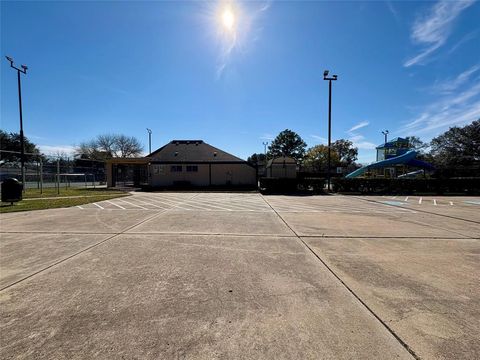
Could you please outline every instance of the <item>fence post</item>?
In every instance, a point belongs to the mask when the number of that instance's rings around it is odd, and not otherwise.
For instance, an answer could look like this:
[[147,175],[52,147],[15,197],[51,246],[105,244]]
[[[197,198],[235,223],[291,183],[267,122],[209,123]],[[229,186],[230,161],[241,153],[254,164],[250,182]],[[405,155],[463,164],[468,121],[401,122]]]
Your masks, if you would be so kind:
[[57,173],[56,177],[57,183],[57,194],[60,194],[60,177],[59,179],[60,173],[60,162],[58,158],[57,159]]
[[41,157],[40,158],[40,194],[43,194],[43,161]]
[[36,168],[37,176],[37,189],[41,188],[40,187],[39,172],[40,169],[39,160],[37,160]]

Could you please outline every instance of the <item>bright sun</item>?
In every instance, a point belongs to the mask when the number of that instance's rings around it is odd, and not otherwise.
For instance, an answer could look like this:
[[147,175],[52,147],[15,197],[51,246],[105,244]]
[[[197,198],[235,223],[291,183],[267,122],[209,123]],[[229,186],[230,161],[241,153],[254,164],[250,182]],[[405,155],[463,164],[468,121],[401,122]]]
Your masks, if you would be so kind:
[[230,31],[233,29],[235,22],[235,17],[233,13],[230,8],[226,8],[223,12],[222,17],[222,21],[223,25],[226,29]]

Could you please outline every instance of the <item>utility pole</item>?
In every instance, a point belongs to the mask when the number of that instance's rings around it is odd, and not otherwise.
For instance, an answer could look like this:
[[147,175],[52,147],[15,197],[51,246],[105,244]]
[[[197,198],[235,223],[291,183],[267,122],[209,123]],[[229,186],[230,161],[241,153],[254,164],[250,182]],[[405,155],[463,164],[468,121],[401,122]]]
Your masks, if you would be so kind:
[[331,109],[332,89],[332,81],[336,81],[337,79],[337,75],[332,75],[332,77],[328,77],[329,71],[330,70],[325,70],[324,73],[324,80],[329,81],[329,99],[328,122],[328,162],[327,181],[328,191],[332,190],[331,189]]
[[151,138],[152,130],[148,128],[147,129],[147,130],[149,138],[149,154],[151,154]]
[[21,157],[21,173],[22,179],[23,191],[25,191],[25,156],[24,139],[23,126],[22,107],[21,88],[21,84],[20,73],[26,74],[28,67],[24,65],[21,65],[21,69],[17,68],[14,64],[13,58],[6,56],[7,61],[9,61],[11,67],[17,71],[18,92],[19,102],[20,127],[20,135]]

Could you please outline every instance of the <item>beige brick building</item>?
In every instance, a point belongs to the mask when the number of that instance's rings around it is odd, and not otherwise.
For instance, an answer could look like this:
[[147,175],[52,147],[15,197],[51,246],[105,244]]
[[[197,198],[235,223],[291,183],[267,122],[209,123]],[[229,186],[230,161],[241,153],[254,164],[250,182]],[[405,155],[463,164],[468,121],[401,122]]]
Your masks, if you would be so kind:
[[146,185],[159,188],[177,186],[212,187],[253,187],[257,186],[256,168],[247,162],[224,151],[210,145],[201,140],[174,140],[143,158],[131,159],[112,159],[107,164],[107,177],[108,187],[116,186],[120,182],[130,181],[137,185]]

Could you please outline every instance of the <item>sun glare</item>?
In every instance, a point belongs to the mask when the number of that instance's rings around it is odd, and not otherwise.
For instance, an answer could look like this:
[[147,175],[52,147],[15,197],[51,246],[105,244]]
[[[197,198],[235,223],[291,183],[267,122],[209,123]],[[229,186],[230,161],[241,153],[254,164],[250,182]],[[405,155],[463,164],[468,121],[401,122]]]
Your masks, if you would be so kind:
[[231,9],[229,8],[225,8],[222,14],[222,21],[223,25],[226,29],[230,31],[233,30],[235,23],[235,17]]

